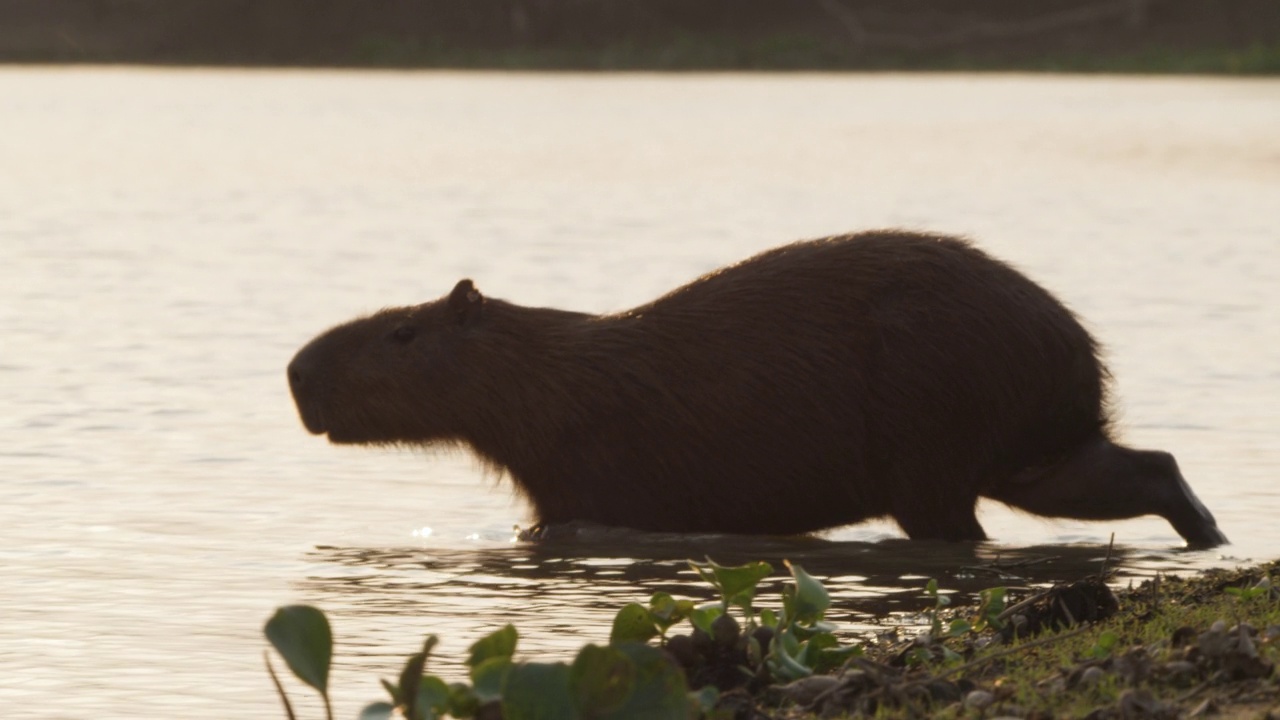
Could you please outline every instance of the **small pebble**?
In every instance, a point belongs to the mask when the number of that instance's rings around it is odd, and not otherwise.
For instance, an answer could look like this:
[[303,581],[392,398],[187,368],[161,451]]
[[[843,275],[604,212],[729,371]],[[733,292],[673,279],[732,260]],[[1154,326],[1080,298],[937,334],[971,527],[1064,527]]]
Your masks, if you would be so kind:
[[1094,667],[1090,667],[1084,670],[1080,677],[1079,684],[1083,687],[1092,687],[1098,684],[1107,674],[1100,667]]
[[973,690],[965,696],[964,703],[965,708],[982,710],[988,707],[994,702],[995,698],[993,694],[987,691],[981,690]]

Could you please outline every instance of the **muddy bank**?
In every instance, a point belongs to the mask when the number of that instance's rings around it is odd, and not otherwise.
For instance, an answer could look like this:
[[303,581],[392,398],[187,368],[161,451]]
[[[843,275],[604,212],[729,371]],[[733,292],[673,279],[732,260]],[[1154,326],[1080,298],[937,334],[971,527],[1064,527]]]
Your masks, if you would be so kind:
[[159,0],[0,0],[0,61],[227,65],[569,69],[1014,69],[1280,73],[1280,5],[1270,0],[1050,0],[1034,3],[1000,0],[818,0],[782,4],[765,0],[419,0]]
[[[1110,718],[1280,717],[1280,689],[1274,669],[1280,654],[1280,595],[1273,583],[1280,561],[1240,570],[1212,571],[1187,579],[1164,577],[1113,594],[1097,580],[1062,586],[1009,607],[1002,617],[1039,626],[1023,635],[1010,631],[1015,623],[1006,621],[1004,629],[937,639],[926,633],[908,642],[885,639],[834,675],[809,678],[768,692],[748,708],[740,693],[723,697],[722,702],[737,703],[738,717],[764,718],[855,717],[925,717]],[[952,619],[973,616],[980,609],[966,606],[948,614]]]

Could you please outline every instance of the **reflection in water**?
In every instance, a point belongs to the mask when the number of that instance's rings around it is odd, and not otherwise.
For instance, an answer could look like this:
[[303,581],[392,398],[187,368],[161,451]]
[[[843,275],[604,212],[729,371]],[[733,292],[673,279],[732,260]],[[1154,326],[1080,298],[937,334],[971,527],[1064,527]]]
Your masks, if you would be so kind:
[[[1099,571],[1108,555],[1107,547],[1084,545],[1050,545],[1019,548],[893,540],[876,543],[830,541],[814,538],[752,538],[732,536],[677,536],[592,528],[575,537],[472,550],[319,546],[307,554],[313,572],[298,584],[304,595],[346,622],[358,622],[378,634],[411,618],[421,633],[437,633],[451,641],[437,660],[439,672],[459,672],[460,650],[473,639],[504,622],[513,622],[523,634],[521,650],[567,657],[583,643],[605,640],[613,614],[628,602],[645,602],[652,593],[660,591],[700,601],[714,601],[714,591],[690,569],[686,559],[709,557],[722,564],[734,565],[764,558],[774,566],[775,574],[760,585],[759,606],[780,607],[779,592],[786,579],[785,559],[798,564],[825,583],[834,602],[829,616],[846,634],[864,636],[887,627],[907,626],[914,631],[924,621],[919,613],[930,604],[922,589],[929,578],[938,579],[941,591],[967,597],[993,585],[1022,588],[1076,579]],[[1152,555],[1144,558],[1145,568],[1130,565],[1135,552],[1118,546],[1110,551],[1109,567],[1118,571],[1117,583],[1151,571]],[[355,642],[345,652],[384,659],[388,647]],[[1176,556],[1164,553],[1165,570],[1176,566]],[[397,646],[406,647],[411,638],[399,638]]]

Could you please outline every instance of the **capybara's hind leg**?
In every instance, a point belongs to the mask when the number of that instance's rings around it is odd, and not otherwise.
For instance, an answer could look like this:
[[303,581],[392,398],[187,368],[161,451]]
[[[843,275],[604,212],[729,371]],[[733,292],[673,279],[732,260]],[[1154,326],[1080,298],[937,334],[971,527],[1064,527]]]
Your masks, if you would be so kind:
[[1092,520],[1120,519],[1152,514],[1166,518],[1190,546],[1211,547],[1227,542],[1207,508],[1200,502],[1182,476],[1172,455],[1164,452],[1132,450],[1099,437],[1056,466],[1027,470],[1000,486],[991,489],[986,495],[1015,507],[1043,515]]

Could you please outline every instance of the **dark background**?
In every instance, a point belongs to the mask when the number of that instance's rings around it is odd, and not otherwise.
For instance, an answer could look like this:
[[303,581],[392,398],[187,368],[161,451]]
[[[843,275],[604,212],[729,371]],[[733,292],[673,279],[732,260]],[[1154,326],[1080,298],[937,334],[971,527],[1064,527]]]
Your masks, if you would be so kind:
[[970,69],[1125,70],[1280,73],[1280,0],[677,0],[0,0],[0,61],[174,64],[453,67],[505,67],[539,69]]

